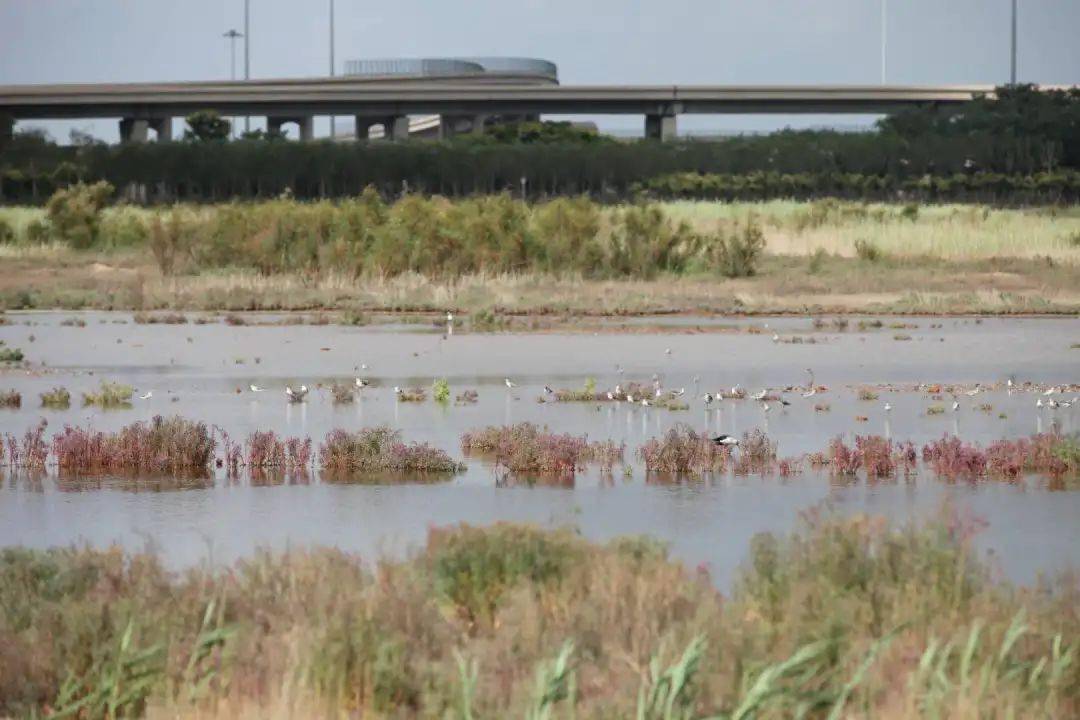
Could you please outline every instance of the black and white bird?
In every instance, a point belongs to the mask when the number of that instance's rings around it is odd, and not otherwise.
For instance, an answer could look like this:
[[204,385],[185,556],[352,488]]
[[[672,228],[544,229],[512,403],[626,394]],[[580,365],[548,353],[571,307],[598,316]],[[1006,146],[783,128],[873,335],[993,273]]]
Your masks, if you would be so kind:
[[140,400],[147,400],[152,398],[153,396],[152,391],[147,391],[146,393],[140,396],[139,397]]
[[672,390],[668,392],[672,398],[676,398],[680,397],[685,394],[685,388],[680,388],[677,390]]
[[787,407],[791,405],[791,403],[785,399],[781,398],[780,397],[779,401],[782,406]]
[[701,398],[706,406],[710,405],[713,401],[714,397],[711,393],[707,393]]
[[555,392],[550,386],[546,385],[544,387],[545,394],[549,395],[550,396],[555,394]]
[[291,402],[299,402],[303,400],[308,393],[308,388],[302,384],[298,390],[293,390],[291,386],[287,386],[285,392]]
[[761,401],[765,399],[768,393],[767,389],[762,389],[758,392],[751,396],[751,399]]
[[737,438],[726,434],[721,434],[709,440],[716,445],[723,446],[737,446],[741,443]]
[[355,380],[355,386],[360,389],[368,387],[370,383],[366,380],[358,377]]

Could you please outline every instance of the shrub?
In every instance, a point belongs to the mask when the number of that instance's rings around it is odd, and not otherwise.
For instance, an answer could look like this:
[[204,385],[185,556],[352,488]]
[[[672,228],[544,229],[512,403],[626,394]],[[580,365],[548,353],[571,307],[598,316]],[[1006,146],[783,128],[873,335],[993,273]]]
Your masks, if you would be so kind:
[[856,255],[859,259],[871,263],[876,263],[882,259],[884,255],[882,251],[871,241],[863,239],[857,239],[854,244]]
[[336,474],[353,473],[398,472],[452,474],[463,470],[464,466],[452,459],[444,452],[427,444],[401,442],[401,432],[385,427],[368,428],[352,433],[341,430],[335,430],[328,434],[319,452],[321,469]]
[[765,248],[764,234],[759,224],[754,218],[750,217],[743,224],[737,224],[726,233],[721,229],[715,237],[702,239],[706,247],[711,268],[728,278],[749,277],[756,275],[757,264]]
[[133,321],[137,324],[166,324],[170,325],[185,324],[189,322],[187,316],[181,313],[154,313],[136,312],[133,316]]
[[45,205],[51,228],[55,234],[76,249],[86,249],[92,247],[97,241],[102,210],[115,189],[104,180],[88,185],[80,183],[56,191]]
[[566,574],[570,566],[581,554],[581,541],[569,531],[550,533],[528,526],[518,526],[500,523],[486,529],[463,525],[455,528],[430,530],[425,556],[438,594],[453,605],[471,623],[492,618],[502,597],[517,584],[526,580],[533,584],[556,582]]
[[332,401],[335,405],[340,404],[349,404],[354,402],[355,398],[354,388],[346,384],[335,384],[331,386]]
[[623,456],[623,447],[610,442],[589,442],[586,437],[552,433],[528,422],[510,426],[493,426],[461,435],[461,445],[464,453],[490,456],[501,466],[512,472],[573,476],[578,468],[589,462],[596,462],[608,469]]
[[0,347],[0,363],[16,363],[24,361],[24,355],[20,348],[12,348]]
[[167,276],[172,275],[179,269],[180,263],[190,258],[199,232],[198,222],[187,212],[176,206],[164,221],[158,214],[154,215],[149,224],[150,249],[162,274]]
[[647,472],[681,474],[697,474],[707,472],[723,472],[731,458],[730,448],[715,444],[705,435],[700,435],[690,427],[681,423],[676,425],[660,439],[651,439],[638,449],[638,456],[644,461]]
[[14,227],[4,218],[0,217],[0,245],[13,244],[16,242],[16,235]]
[[244,444],[245,450],[244,463],[248,468],[260,470],[273,469],[282,469],[290,471],[303,470],[310,466],[312,458],[312,441],[308,438],[280,438],[272,431],[258,431],[251,433]]
[[154,472],[202,472],[208,470],[212,461],[216,442],[205,424],[176,417],[166,419],[156,415],[150,423],[136,422],[114,433],[97,432],[68,426],[53,438],[53,449],[58,468],[63,472],[79,474],[92,474],[127,471]]
[[22,398],[20,393],[14,390],[10,390],[6,391],[0,391],[0,408],[20,408],[21,406]]
[[69,391],[63,387],[55,387],[53,389],[40,394],[40,398],[42,407],[61,409],[69,408],[71,396]]
[[436,379],[433,384],[433,399],[439,403],[444,404],[449,402],[451,395],[450,387],[448,381],[445,379]]
[[123,407],[129,405],[134,391],[133,387],[119,383],[101,380],[97,391],[83,393],[83,405],[95,405],[105,408]]

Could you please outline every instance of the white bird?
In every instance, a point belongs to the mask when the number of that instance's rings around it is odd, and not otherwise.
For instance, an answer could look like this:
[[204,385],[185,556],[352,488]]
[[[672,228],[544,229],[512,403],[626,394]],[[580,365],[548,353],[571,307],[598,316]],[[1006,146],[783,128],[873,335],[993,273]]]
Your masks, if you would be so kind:
[[360,367],[360,369],[365,371],[369,368],[368,367],[366,364],[362,363]]
[[670,347],[665,349],[665,354],[667,355],[671,355],[672,352]]
[[622,391],[620,383],[615,386],[614,393],[616,395],[620,395]]
[[738,446],[740,441],[736,438],[726,434],[721,434],[716,437],[710,439],[714,444],[722,446]]
[[369,382],[359,377],[355,378],[355,386],[362,389],[369,386]]
[[741,391],[741,384],[737,384],[731,388],[731,394],[734,396],[738,396]]
[[256,386],[258,385],[252,384],[248,386],[252,392],[256,392],[257,393],[266,391],[264,390],[266,389]]
[[290,400],[297,402],[301,401],[308,393],[308,389],[305,385],[301,385],[299,389],[294,391],[291,386],[287,386],[285,391]]
[[776,343],[780,341],[780,338],[778,334],[774,333],[773,337],[772,335],[772,340],[775,344]]
[[152,398],[152,391],[146,391],[148,392],[143,395],[139,396],[139,399],[144,400],[146,400]]
[[658,385],[655,390],[655,395],[653,395],[657,398],[660,398],[662,394],[662,390]]
[[812,397],[816,395],[817,391],[816,387],[812,387],[809,391],[803,393],[802,396],[804,398],[808,398]]
[[641,403],[642,406],[644,406],[648,407],[650,404],[647,398],[642,398]]
[[960,406],[959,402],[955,400],[952,406],[952,410],[955,412],[959,410]]
[[1056,387],[1051,387],[1042,393],[1044,397],[1045,396],[1049,396],[1054,394],[1058,392],[1058,388],[1055,386]]
[[890,403],[888,402],[887,401],[884,405],[884,410],[887,412],[891,411],[892,407]]
[[680,397],[685,394],[685,388],[681,388],[677,390],[671,390],[670,393],[671,397],[675,398]]
[[1011,378],[1007,380],[1007,387],[1009,388],[1013,388],[1014,384],[1012,379]]
[[970,397],[974,397],[980,392],[981,388],[980,384],[977,383],[974,388],[970,390],[965,392],[966,395]]
[[633,403],[634,402],[634,398],[633,395],[629,394],[626,397],[626,398],[629,403]]
[[393,390],[395,394],[400,396],[401,395],[403,391],[402,390],[399,386],[394,386]]
[[508,389],[511,389],[517,386],[517,384],[513,382],[508,378],[505,378],[504,381],[505,384]]
[[609,401],[614,400],[615,398],[614,394],[610,391],[607,392],[607,397]]
[[447,323],[452,323],[453,321],[453,315],[451,312],[447,312],[446,317]]
[[762,402],[761,404],[764,412],[769,412],[771,408],[767,402]]
[[1044,407],[1043,402],[1041,397],[1037,399],[1036,406],[1037,408],[1041,408]]
[[1062,403],[1060,403],[1052,398],[1048,402],[1048,406],[1052,409],[1056,409],[1062,407]]
[[759,392],[751,396],[751,399],[756,400],[764,400],[767,395],[767,389],[761,389]]

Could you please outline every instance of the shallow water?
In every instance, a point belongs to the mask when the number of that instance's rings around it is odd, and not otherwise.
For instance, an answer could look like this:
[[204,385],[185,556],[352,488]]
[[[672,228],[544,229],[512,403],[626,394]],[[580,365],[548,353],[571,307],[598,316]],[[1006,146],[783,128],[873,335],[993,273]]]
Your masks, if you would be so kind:
[[[0,371],[0,389],[15,388],[24,395],[22,410],[0,410],[0,432],[21,433],[44,416],[53,431],[69,423],[109,430],[157,414],[177,414],[211,423],[240,438],[257,429],[321,439],[329,430],[387,423],[402,430],[406,440],[428,441],[460,458],[460,433],[483,425],[533,421],[563,431],[626,443],[630,476],[583,473],[572,484],[553,487],[496,487],[494,467],[472,458],[465,473],[446,483],[396,486],[311,484],[258,487],[220,483],[206,489],[131,492],[119,484],[71,493],[51,478],[37,484],[10,477],[0,490],[0,544],[43,546],[81,542],[158,548],[173,565],[230,560],[261,546],[332,545],[365,553],[398,553],[421,542],[429,525],[507,520],[576,525],[589,538],[648,532],[668,540],[678,558],[708,565],[722,586],[730,582],[754,532],[792,529],[800,511],[826,500],[845,512],[868,511],[899,519],[934,513],[948,497],[959,510],[990,522],[979,540],[1007,575],[1019,581],[1079,564],[1080,491],[1049,492],[1037,478],[1020,487],[994,483],[952,486],[922,474],[911,482],[837,484],[814,472],[788,479],[722,477],[675,485],[650,484],[634,454],[639,444],[679,423],[735,435],[759,426],[778,442],[781,457],[822,450],[836,434],[874,433],[920,444],[948,432],[981,443],[1057,428],[1068,433],[1080,429],[1080,406],[1056,411],[1035,409],[1036,393],[995,390],[961,398],[961,411],[928,417],[933,400],[923,391],[879,389],[879,401],[857,401],[859,385],[934,383],[1074,383],[1080,380],[1080,319],[906,319],[917,328],[858,330],[814,329],[808,318],[650,318],[625,323],[670,326],[666,332],[542,334],[451,334],[430,325],[317,326],[138,325],[122,313],[9,313],[0,340],[23,350],[33,369]],[[591,377],[599,388],[651,379],[655,372],[667,388],[685,388],[690,410],[682,412],[612,403],[539,403],[544,386],[578,388]],[[764,412],[757,402],[724,401],[708,411],[694,396],[739,384],[748,390],[806,384],[808,366],[828,391],[808,400],[788,392],[792,406]],[[119,411],[80,407],[77,398],[103,379],[127,382],[154,396]],[[446,377],[454,394],[470,388],[480,391],[477,405],[397,402],[392,386],[430,385],[434,377]],[[333,406],[327,386],[361,375],[374,383],[354,405]],[[59,384],[68,388],[76,400],[66,412],[38,409],[37,394]],[[285,383],[313,388],[307,402],[290,406],[282,395]],[[61,326],[68,317],[82,317],[87,327]],[[785,340],[796,337],[816,343],[773,342],[773,332]],[[815,403],[829,403],[830,412],[813,412]],[[511,391],[503,383],[508,375],[519,385]],[[268,389],[258,394],[246,390],[253,383]]]

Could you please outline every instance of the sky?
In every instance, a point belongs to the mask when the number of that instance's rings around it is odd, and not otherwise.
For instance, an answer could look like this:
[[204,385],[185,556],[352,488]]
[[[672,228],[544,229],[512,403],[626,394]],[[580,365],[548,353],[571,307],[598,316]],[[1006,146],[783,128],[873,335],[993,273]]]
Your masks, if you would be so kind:
[[[898,84],[1002,83],[1009,80],[1010,0],[456,0],[335,0],[337,72],[351,58],[502,55],[542,57],[558,64],[561,84],[865,84],[881,82],[881,30],[883,6],[887,17],[886,81]],[[0,0],[0,84],[204,80],[230,77],[229,44],[222,34],[232,27],[242,31],[244,0]],[[251,0],[251,76],[257,78],[324,76],[329,73],[329,0]],[[1080,84],[1080,0],[1019,0],[1018,80],[1048,84]],[[826,125],[850,126],[868,123],[871,117],[680,116],[679,131],[699,133]],[[44,128],[63,142],[73,126],[112,141],[117,137],[116,120],[19,123]],[[592,118],[605,130],[640,133],[644,119],[630,115]],[[242,40],[237,45],[237,71],[243,74]],[[328,119],[316,120],[317,135],[328,132]]]

